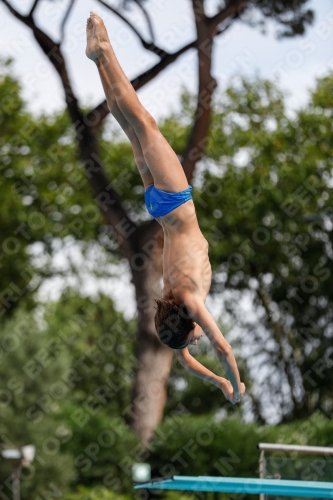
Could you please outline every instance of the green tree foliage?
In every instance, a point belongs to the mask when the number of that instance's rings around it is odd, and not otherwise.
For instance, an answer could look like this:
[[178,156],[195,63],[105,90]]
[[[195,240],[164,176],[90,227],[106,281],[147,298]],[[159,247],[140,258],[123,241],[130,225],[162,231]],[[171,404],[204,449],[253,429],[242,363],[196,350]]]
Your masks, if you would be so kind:
[[62,344],[69,350],[71,358],[71,367],[63,379],[66,385],[62,407],[67,422],[70,427],[73,437],[67,448],[74,456],[74,462],[80,482],[89,485],[103,484],[114,489],[129,487],[129,479],[122,469],[121,460],[125,458],[130,447],[134,448],[138,443],[137,438],[129,430],[127,423],[130,412],[130,397],[134,374],[133,369],[135,365],[134,345],[135,335],[135,322],[126,322],[121,314],[116,312],[110,299],[102,294],[97,301],[81,297],[67,289],[58,302],[48,304],[44,316],[47,326],[48,335],[52,338],[61,340]]
[[[256,447],[259,442],[292,444],[301,444],[330,446],[331,442],[332,422],[318,413],[305,420],[276,426],[259,426],[254,423],[246,424],[238,418],[228,418],[220,421],[208,414],[204,416],[196,417],[182,413],[166,419],[158,429],[151,445],[151,451],[147,459],[153,466],[153,477],[167,476],[172,474],[193,476],[204,475],[238,477],[259,477],[259,452]],[[318,467],[318,457],[313,457],[303,469],[301,479],[324,480]],[[266,453],[266,458],[275,457],[279,460],[286,460],[290,455],[278,453],[272,454]],[[322,471],[325,464],[332,466],[332,460],[328,457],[320,457]],[[211,496],[207,493],[203,498],[209,499],[213,498],[223,499],[230,495],[222,495]],[[289,472],[291,477],[297,465],[293,462]],[[247,495],[243,498],[250,500],[253,496]],[[299,454],[298,459],[309,458]]]
[[[264,407],[275,408],[275,417],[287,419],[309,415],[318,408],[327,416],[332,416],[331,394],[332,390],[332,299],[329,281],[332,271],[332,172],[332,74],[318,80],[305,107],[292,113],[286,109],[284,93],[276,83],[258,78],[251,80],[240,78],[221,93],[216,95],[211,128],[204,159],[199,166],[195,180],[194,198],[200,225],[210,244],[210,257],[214,272],[212,294],[223,297],[225,307],[242,329],[237,348],[248,361],[242,369],[245,377],[258,379],[252,392],[253,410],[258,418],[270,418]],[[177,152],[181,152],[193,115],[194,104],[191,95],[184,93],[182,111],[166,120],[162,128],[169,141]],[[242,303],[245,299],[249,313],[243,313]]]
[[[52,258],[62,244],[79,243],[83,255],[87,255],[95,243],[109,251],[105,255],[108,261],[97,274],[107,276],[107,263],[118,261],[118,245],[111,227],[105,224],[98,205],[91,195],[90,188],[81,165],[77,158],[76,146],[73,128],[66,113],[62,112],[50,116],[42,115],[36,118],[28,112],[22,97],[19,83],[11,73],[11,61],[0,60],[0,167],[2,181],[0,186],[1,204],[0,235],[1,248],[0,263],[1,274],[0,317],[8,316],[21,300],[33,307],[33,294],[45,279],[60,273],[52,264]],[[115,188],[133,214],[135,220],[144,222],[148,217],[144,207],[142,182],[135,164],[131,147],[128,141],[123,141],[119,131],[111,129],[111,141],[102,136],[100,144],[100,156],[106,163],[108,173],[113,180]],[[78,268],[73,264],[73,271],[78,273]]]
[[[318,81],[317,88],[312,92],[308,106],[291,116],[286,111],[281,90],[271,82],[258,80],[252,83],[243,79],[237,85],[233,85],[217,103],[207,150],[206,168],[196,195],[199,219],[206,235],[212,244],[210,254],[215,269],[214,290],[217,294],[232,289],[228,307],[244,326],[247,332],[246,343],[251,356],[258,354],[262,364],[271,366],[261,391],[261,395],[268,392],[277,400],[281,417],[308,415],[317,408],[329,414],[332,388],[331,368],[332,364],[332,297],[329,281],[332,271],[332,141],[332,93],[333,75]],[[240,301],[245,291],[257,313],[257,320],[251,324],[241,313]],[[250,343],[256,348],[251,350]]]
[[[138,442],[126,423],[129,413],[134,360],[134,323],[125,321],[121,315],[114,310],[112,300],[102,295],[97,302],[80,297],[70,290],[65,290],[59,301],[48,303],[44,312],[35,317],[18,308],[12,319],[7,320],[1,334],[1,382],[0,393],[2,446],[20,446],[33,443],[36,447],[36,457],[29,475],[23,468],[22,479],[22,498],[43,493],[50,490],[65,491],[69,486],[69,481],[96,488],[100,485],[116,491],[128,491],[131,486],[131,474],[128,463],[131,451],[135,452]],[[11,472],[8,467],[3,467],[0,480],[5,481]]]
[[[291,115],[285,108],[284,94],[278,85],[268,81],[240,79],[216,96],[210,134],[206,148],[206,155],[197,170],[194,194],[200,225],[210,244],[210,257],[214,268],[213,293],[223,295],[225,304],[246,335],[246,343],[240,338],[239,349],[251,361],[240,368],[248,386],[260,373],[252,366],[265,366],[251,393],[254,413],[264,420],[268,417],[263,408],[276,404],[276,414],[281,418],[302,417],[319,408],[331,416],[330,398],[332,383],[330,375],[331,357],[331,293],[328,285],[331,272],[331,155],[332,75],[319,79],[307,106]],[[12,250],[2,253],[2,302],[4,309],[25,294],[23,284],[12,287],[21,280],[20,273],[32,267],[31,248],[38,242],[43,252],[51,256],[55,238],[64,242],[69,236],[87,246],[94,241],[116,253],[117,244],[109,227],[103,224],[86,189],[83,175],[75,161],[75,153],[71,137],[72,131],[65,116],[33,118],[25,112],[18,86],[4,65],[0,89],[3,105],[1,162],[5,188],[2,197],[3,216],[0,223],[4,249],[11,245]],[[101,142],[100,154],[129,210],[139,223],[144,224],[147,217],[143,202],[142,186],[129,143],[112,131],[112,148],[105,134]],[[181,112],[173,115],[161,124],[161,130],[178,154],[183,150],[193,117],[193,99],[184,93]],[[176,406],[181,394],[192,412],[200,414],[206,386],[186,375],[187,385],[183,391],[175,391],[172,374],[167,412]],[[54,272],[49,261],[35,269],[37,283]],[[251,302],[255,317],[250,323],[239,307],[244,296]],[[45,221],[37,231],[29,222],[36,214]],[[30,176],[29,192],[20,193],[19,184],[25,181],[28,172]],[[204,348],[202,361],[214,367]],[[216,398],[211,398],[206,409],[216,409]],[[34,132],[22,139],[27,126]],[[44,170],[35,166],[47,162],[48,168]],[[12,301],[8,299],[8,288],[12,288]],[[74,177],[81,188],[73,187]],[[15,230],[24,223],[24,232]],[[99,275],[104,275],[107,266],[103,266]]]
[[[269,81],[240,79],[216,97],[206,154],[197,171],[194,194],[200,225],[210,244],[210,256],[214,270],[213,293],[223,298],[227,310],[243,332],[237,347],[247,361],[240,361],[242,376],[250,390],[253,414],[263,420],[268,417],[265,407],[275,412],[276,419],[309,419],[275,427],[259,427],[225,417],[244,408],[227,405],[220,391],[190,376],[175,363],[170,379],[166,422],[156,432],[156,437],[145,459],[154,465],[154,476],[171,472],[220,475],[215,464],[231,450],[241,461],[232,463],[230,472],[240,475],[257,475],[257,457],[254,452],[256,442],[261,440],[328,445],[332,430],[329,423],[313,412],[318,411],[331,418],[332,367],[332,294],[329,284],[332,268],[332,192],[332,74],[318,81],[307,106],[291,115],[285,108],[284,97],[278,86]],[[72,495],[96,496],[97,486],[129,495],[131,490],[131,464],[141,459],[142,451],[127,426],[134,361],[134,322],[128,322],[114,309],[109,297],[100,296],[97,302],[66,289],[59,301],[45,304],[45,311],[26,312],[22,305],[12,319],[2,319],[1,402],[4,418],[1,424],[2,435],[15,445],[34,443],[46,466],[36,460],[34,475],[21,486],[25,495],[35,494],[50,487],[51,479],[58,478],[55,487],[64,490],[77,471],[74,485],[83,486]],[[17,84],[4,65],[0,88],[3,114],[1,125],[1,169],[5,187],[1,186],[3,216],[0,223],[3,253],[2,291],[21,280],[20,273],[30,268],[39,276],[39,282],[53,275],[51,260],[37,264],[31,256],[37,243],[42,245],[41,254],[52,255],[54,242],[70,237],[80,243],[101,245],[117,252],[117,243],[99,215],[88,217],[97,212],[75,158],[70,127],[65,116],[32,118],[24,109]],[[141,186],[129,144],[121,141],[110,144],[105,135],[100,151],[121,194],[141,225],[146,221]],[[161,130],[179,155],[183,149],[193,116],[192,96],[184,93],[181,114],[172,116],[161,124]],[[221,369],[207,346],[196,347],[199,359],[216,373]],[[243,313],[242,304],[244,297],[251,306],[252,319]],[[174,458],[181,449],[187,466]],[[47,448],[50,443],[61,448],[54,454]],[[43,226],[32,223],[35,217],[43,218]],[[72,175],[81,182],[80,188],[74,186]],[[31,375],[40,366],[42,371],[35,379]],[[102,265],[99,274],[105,276],[107,266]],[[2,468],[4,481],[10,471]],[[22,182],[29,187],[21,192]],[[2,304],[7,309],[4,294]]]
[[101,230],[102,218],[98,208],[92,197],[81,166],[78,161],[73,131],[66,113],[62,112],[51,116],[42,115],[36,118],[27,112],[25,104],[20,95],[20,87],[17,81],[11,74],[11,61],[0,61],[0,128],[1,216],[0,226],[1,242],[1,279],[0,312],[2,316],[10,313],[21,300],[29,299],[28,303],[32,306],[31,295],[38,287],[45,277],[52,275],[52,271],[44,264],[43,268],[31,262],[31,249],[45,257],[53,254],[55,239],[65,240],[70,237],[76,240],[85,242],[97,239]]
[[[58,34],[57,41],[52,39],[48,29],[43,30],[43,16],[35,24],[36,14],[40,6],[39,0],[32,0],[25,15],[7,0],[3,0],[4,5],[12,15],[30,30],[42,52],[59,76],[65,95],[66,106],[74,128],[79,157],[82,162],[95,197],[94,230],[98,227],[99,212],[97,206],[118,237],[114,243],[112,231],[108,226],[101,236],[109,248],[116,250],[119,243],[123,257],[129,262],[136,294],[139,316],[137,337],[139,341],[137,352],[139,362],[133,395],[146,393],[146,406],[150,403],[149,420],[138,406],[133,406],[137,412],[134,427],[146,443],[151,439],[154,428],[160,421],[166,398],[165,379],[161,380],[164,390],[159,392],[159,401],[148,395],[148,379],[158,380],[161,372],[169,372],[171,357],[163,347],[154,343],[152,308],[143,311],[143,293],[151,303],[155,293],[149,283],[152,278],[157,286],[161,271],[161,256],[147,250],[146,265],[133,266],[133,262],[141,250],[149,246],[152,237],[158,237],[159,227],[155,222],[144,228],[141,224],[138,229],[128,215],[120,196],[116,194],[120,186],[113,186],[114,177],[105,175],[105,167],[100,161],[100,140],[101,124],[108,114],[105,101],[86,112],[80,109],[76,92],[71,83],[71,73],[66,62],[66,55],[63,51],[63,43],[66,37],[67,25],[75,2],[59,2],[59,12],[65,7],[59,27],[54,26]],[[136,89],[154,79],[179,57],[193,47],[197,49],[199,83],[196,118],[184,152],[183,166],[189,181],[193,180],[194,167],[202,155],[209,128],[211,109],[211,97],[215,89],[215,81],[211,74],[212,52],[215,37],[219,36],[236,21],[263,27],[271,21],[280,29],[280,36],[292,36],[302,34],[313,19],[313,11],[309,9],[310,0],[270,0],[251,2],[247,0],[223,0],[214,3],[213,10],[202,0],[192,5],[197,37],[174,52],[155,45],[154,36],[154,23],[140,1],[125,0],[113,8],[104,2],[100,2],[121,19],[140,40],[143,47],[157,56],[159,61],[146,71],[137,76],[133,82]],[[8,312],[22,294],[22,284],[10,281],[3,294],[3,309]],[[149,29],[143,29],[137,15],[131,20],[121,14],[121,9],[135,4],[139,7],[145,19],[144,25]],[[55,222],[51,228],[56,232],[61,232],[66,218],[65,204],[62,210],[50,208]],[[70,232],[82,238],[83,215],[75,223]],[[57,204],[64,202],[61,188],[55,200]],[[44,216],[43,212],[36,214],[40,224]],[[51,189],[54,193],[60,186],[54,182]],[[28,205],[32,199],[28,195],[23,202]],[[80,190],[78,183],[74,182],[76,190]],[[49,237],[54,242],[54,232]],[[127,191],[120,187],[122,195]],[[79,207],[73,207],[78,214]],[[62,236],[69,229],[67,225]],[[66,145],[67,137],[61,144]],[[43,234],[47,231],[45,223]],[[46,248],[44,243],[38,247]],[[139,219],[134,211],[135,220]],[[23,278],[19,272],[18,279]],[[213,15],[205,15],[210,11]],[[205,50],[200,49],[205,45]]]
[[108,400],[108,411],[113,415],[121,414],[130,403],[130,393],[133,374],[134,357],[135,321],[126,322],[121,314],[115,311],[112,301],[104,295],[100,295],[97,299],[83,298],[70,289],[66,289],[58,301],[47,304],[44,316],[49,334],[53,338],[60,338],[69,345],[74,372],[68,374],[68,385],[73,391],[70,401],[80,406],[84,403],[84,398],[88,395],[94,393],[99,386],[112,379],[110,390],[114,394],[105,395]]
[[[22,498],[36,498],[45,491],[55,491],[62,492],[75,477],[75,471],[71,455],[63,449],[72,436],[65,422],[58,417],[61,413],[58,394],[62,391],[60,378],[70,367],[70,354],[60,349],[45,332],[41,330],[33,314],[18,309],[16,314],[7,321],[1,331],[0,398],[1,415],[0,424],[1,446],[6,447],[18,447],[30,444],[36,445],[36,457],[29,469],[23,469],[21,477]],[[2,462],[0,470],[0,481],[4,495],[11,497],[11,483],[10,476],[11,470],[8,465]]]
[[93,488],[89,488],[81,486],[74,492],[69,493],[64,496],[64,500],[102,500],[100,499],[107,500],[129,500],[130,497],[111,491],[104,486],[98,486]]

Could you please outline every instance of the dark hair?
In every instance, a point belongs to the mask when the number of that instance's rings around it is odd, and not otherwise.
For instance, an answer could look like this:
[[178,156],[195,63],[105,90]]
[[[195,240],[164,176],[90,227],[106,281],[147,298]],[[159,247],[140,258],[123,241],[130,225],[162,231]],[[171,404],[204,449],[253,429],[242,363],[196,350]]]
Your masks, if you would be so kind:
[[155,318],[155,328],[162,343],[174,349],[178,349],[183,348],[186,343],[187,337],[190,331],[196,327],[189,315],[185,305],[178,306],[173,300],[165,299],[155,299],[157,307]]

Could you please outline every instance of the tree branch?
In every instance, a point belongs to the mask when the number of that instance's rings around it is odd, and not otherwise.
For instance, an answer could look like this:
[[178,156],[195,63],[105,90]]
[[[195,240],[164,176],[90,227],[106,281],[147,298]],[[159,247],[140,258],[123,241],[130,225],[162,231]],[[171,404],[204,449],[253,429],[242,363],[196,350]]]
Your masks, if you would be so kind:
[[[184,46],[176,52],[172,54],[168,54],[163,57],[157,64],[134,79],[131,82],[135,90],[138,90],[150,81],[164,69],[171,64],[180,56],[190,49],[195,47],[197,41],[195,40]],[[109,113],[106,101],[104,100],[86,115],[87,119],[94,122],[96,127],[99,128],[102,122]]]
[[139,1],[140,0],[134,0],[134,1],[142,11],[146,19],[148,27],[152,42],[155,43],[155,38],[152,23],[149,15],[147,11]]
[[299,408],[299,404],[295,397],[293,388],[294,384],[294,376],[292,372],[292,365],[285,352],[285,349],[283,345],[283,340],[284,338],[282,326],[279,321],[274,321],[272,318],[272,312],[270,306],[270,302],[271,300],[267,291],[261,283],[257,291],[265,310],[271,324],[274,335],[274,338],[279,348],[281,356],[283,360],[285,368],[286,374],[290,389],[291,396],[294,406],[295,411]]
[[235,14],[239,17],[240,13],[252,0],[234,0],[234,2],[230,4],[226,7],[213,16],[208,18],[210,26],[214,31],[218,26],[218,25],[226,19]]
[[141,35],[138,31],[130,22],[130,21],[125,18],[118,10],[113,7],[109,5],[103,0],[98,0],[99,4],[100,3],[116,15],[129,26],[138,37],[140,39],[141,43],[145,43],[145,41]]
[[[182,164],[189,183],[193,176],[195,165],[201,158],[204,151],[210,125],[211,105],[212,96],[216,86],[216,81],[211,74],[211,63],[213,40],[214,37],[225,32],[231,25],[231,20],[225,27],[218,29],[212,29],[209,23],[209,18],[205,15],[203,7],[197,1],[193,0],[195,4],[195,14],[198,37],[196,44],[198,49],[199,85],[197,106],[195,114],[194,124],[191,131],[186,148],[183,154],[183,159]],[[236,18],[239,14],[235,14],[230,17]]]
[[255,414],[256,420],[259,424],[260,425],[264,425],[268,422],[267,421],[264,417],[262,411],[262,406],[259,398],[257,397],[252,389],[247,387],[246,391],[249,397],[251,398],[252,408],[253,413]]
[[220,22],[214,36],[217,36],[224,33],[226,30],[230,28],[234,21],[240,17],[238,12],[234,14],[232,14],[228,19],[229,23],[224,26],[221,26],[222,22],[221,24]]
[[[163,70],[175,61],[179,57],[190,49],[195,47],[198,40],[194,40],[183,47],[173,54],[166,54],[157,64],[134,79],[131,82],[135,90],[138,90],[148,83]],[[109,113],[109,111],[106,100],[105,100],[85,115],[88,121],[93,121],[98,129],[103,121]],[[222,34],[231,26],[232,22],[231,22],[226,26],[216,31],[214,37]],[[234,16],[236,19],[237,15]]]
[[26,25],[31,28],[37,42],[56,70],[61,80],[65,93],[65,97],[68,111],[75,130],[79,148],[79,152],[80,158],[84,165],[86,173],[93,191],[95,201],[99,206],[108,223],[112,226],[115,232],[120,246],[127,257],[130,258],[133,253],[133,248],[131,237],[124,237],[124,233],[130,228],[134,228],[134,224],[126,212],[122,207],[120,197],[110,184],[106,176],[101,162],[96,153],[98,150],[97,138],[90,126],[84,121],[84,117],[79,108],[77,99],[71,86],[64,58],[59,45],[55,42],[44,32],[35,25],[32,17],[24,16],[20,14],[9,4],[7,0],[1,0],[8,8],[12,14]]
[[73,7],[75,0],[70,0],[70,2],[64,17],[61,25],[60,34],[60,45],[62,44],[64,39],[64,35],[65,25],[68,19],[70,13]]
[[161,48],[152,43],[147,42],[129,20],[127,19],[114,8],[106,3],[104,0],[98,0],[101,4],[107,8],[125,22],[132,30],[140,40],[144,48],[152,52],[160,57],[164,57],[165,56],[169,54]]
[[23,23],[31,29],[36,40],[43,51],[55,68],[61,79],[65,92],[66,103],[73,123],[75,123],[82,120],[82,115],[78,107],[77,100],[73,92],[69,79],[63,55],[60,50],[60,46],[53,40],[35,24],[33,18],[29,16],[23,16],[16,11],[8,2],[7,0],[1,0],[7,7],[12,14]]
[[28,15],[28,17],[32,18],[33,16],[33,14],[36,8],[38,3],[39,3],[39,0],[35,0]]
[[1,0],[2,2],[14,16],[22,22],[30,27],[31,27],[32,23],[28,16],[25,16],[21,14],[13,8],[11,4],[6,0]]
[[193,9],[197,32],[197,39],[196,44],[198,56],[198,70],[199,74],[198,97],[194,123],[188,141],[183,157],[182,165],[188,181],[191,182],[196,163],[201,159],[205,146],[210,124],[211,106],[212,96],[216,86],[216,80],[212,77],[211,72],[212,48],[214,35],[208,19],[204,11],[203,0],[192,0]]

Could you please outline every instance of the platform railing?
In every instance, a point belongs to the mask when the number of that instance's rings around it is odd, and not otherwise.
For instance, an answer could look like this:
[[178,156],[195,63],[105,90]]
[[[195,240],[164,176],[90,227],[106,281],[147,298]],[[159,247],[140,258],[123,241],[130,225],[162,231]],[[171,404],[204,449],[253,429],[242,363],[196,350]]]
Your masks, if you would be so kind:
[[[265,451],[273,451],[296,452],[308,454],[325,455],[333,455],[333,448],[331,447],[308,446],[298,445],[272,444],[271,443],[258,443],[256,447],[260,450],[259,467],[259,476],[262,480],[266,476],[265,463]],[[259,494],[259,500],[266,500],[266,494]]]

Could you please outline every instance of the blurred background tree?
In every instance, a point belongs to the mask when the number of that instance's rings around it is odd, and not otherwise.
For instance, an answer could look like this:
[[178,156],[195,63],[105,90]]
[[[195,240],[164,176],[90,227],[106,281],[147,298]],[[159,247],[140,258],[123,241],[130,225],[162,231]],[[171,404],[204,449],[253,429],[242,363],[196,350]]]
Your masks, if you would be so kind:
[[[76,476],[72,456],[67,447],[68,442],[73,436],[67,424],[61,417],[61,410],[58,402],[63,396],[62,378],[71,365],[70,353],[55,344],[46,332],[41,331],[38,322],[32,314],[20,309],[1,329],[1,356],[0,373],[1,415],[0,424],[1,446],[12,448],[32,444],[36,445],[36,456],[29,469],[24,468],[21,477],[22,498],[35,497],[36,493],[48,490],[62,492]],[[10,465],[2,461],[0,471],[1,494],[11,497]]]
[[[329,280],[332,269],[332,196],[330,188],[332,180],[332,73],[318,80],[307,106],[290,117],[284,105],[284,97],[277,84],[262,79],[233,81],[222,94],[216,93],[207,150],[196,171],[194,196],[201,227],[209,242],[214,274],[212,291],[222,314],[221,328],[233,342],[248,392],[244,405],[233,407],[226,402],[220,391],[189,375],[175,363],[168,381],[168,400],[163,424],[155,430],[154,438],[147,450],[142,448],[138,438],[128,429],[131,418],[131,389],[135,375],[136,351],[136,320],[127,321],[107,296],[85,297],[81,290],[84,275],[79,260],[61,272],[76,278],[57,301],[41,302],[36,290],[51,277],[56,278],[60,269],[54,266],[53,253],[70,238],[79,241],[88,259],[97,263],[88,270],[98,278],[110,278],[121,257],[116,248],[111,252],[100,251],[112,247],[103,221],[88,195],[83,196],[84,181],[80,191],[69,189],[75,162],[70,125],[65,114],[33,118],[25,109],[18,82],[10,76],[10,65],[3,63],[0,87],[2,118],[1,129],[2,215],[0,225],[3,253],[2,291],[11,286],[28,267],[39,279],[1,317],[1,425],[2,445],[37,444],[37,459],[22,486],[22,494],[27,498],[49,490],[51,482],[61,492],[71,491],[72,498],[98,498],[102,487],[122,495],[131,495],[131,464],[143,458],[153,464],[155,476],[174,472],[221,475],[221,456],[233,455],[228,474],[255,476],[258,458],[253,449],[259,440],[327,446],[331,444],[332,422],[332,301]],[[127,209],[144,225],[144,208],[130,146],[115,134],[111,146],[106,138],[101,139],[101,157],[116,179],[125,164],[134,172],[126,191]],[[195,98],[185,91],[181,110],[160,123],[161,130],[177,153],[182,152],[195,110]],[[221,371],[208,343],[190,347],[197,358],[214,371]],[[0,468],[4,494],[10,495],[9,468]],[[35,213],[44,214],[43,227],[27,225]],[[15,131],[29,126],[28,142],[18,141]],[[52,150],[52,161],[43,169],[46,149]],[[58,215],[60,208],[66,223],[59,227]],[[193,454],[186,445],[191,439],[197,448]],[[185,463],[174,457],[180,449]],[[268,426],[273,414],[276,426]],[[245,422],[249,418],[266,425]],[[4,308],[8,295],[2,294]]]
[[[223,236],[212,243],[210,255],[215,267],[213,293],[224,293],[226,306],[243,331],[243,358],[247,357],[246,369],[257,382],[254,392],[261,403],[256,408],[257,417],[266,420],[265,406],[273,407],[279,419],[304,418],[318,409],[330,416],[332,409],[332,372],[333,361],[332,298],[329,284],[332,273],[332,136],[332,88],[333,78],[331,74],[317,81],[317,86],[311,93],[308,106],[291,118],[285,109],[283,94],[276,85],[268,81],[251,82],[242,80],[228,89],[215,106],[201,189],[197,189],[199,219],[208,238],[213,239],[214,229]],[[251,305],[246,307],[248,311],[256,311],[255,321],[240,310],[245,296]],[[209,168],[209,159],[215,164]]]
[[[145,219],[144,223],[126,208],[124,184],[128,182],[132,191],[137,181],[137,174],[132,178],[132,170],[122,160],[119,164],[125,166],[118,179],[100,158],[106,157],[100,144],[104,118],[109,114],[105,101],[90,110],[81,110],[71,79],[62,48],[66,33],[66,24],[76,1],[72,0],[66,5],[57,40],[52,39],[44,28],[36,24],[36,14],[41,4],[39,0],[32,1],[24,14],[8,0],[1,0],[9,12],[31,30],[38,45],[53,66],[61,80],[68,113],[76,143],[76,157],[84,168],[93,196],[95,207],[99,209],[105,222],[105,239],[112,241],[108,249],[117,253],[128,262],[135,291],[138,312],[136,353],[137,361],[132,397],[131,425],[144,443],[149,444],[155,426],[161,421],[167,398],[166,389],[173,353],[160,343],[155,333],[153,299],[161,294],[160,282],[162,267],[161,257],[163,242],[161,228],[155,220]],[[195,106],[195,111],[182,148],[178,153],[188,180],[191,183],[197,162],[201,159],[205,149],[210,124],[212,96],[217,84],[211,73],[213,45],[216,37],[222,34],[235,22],[245,23],[264,32],[268,21],[273,21],[275,33],[278,38],[302,35],[313,20],[313,12],[309,7],[309,0],[260,1],[240,0],[225,0],[217,3],[214,15],[208,15],[208,4],[202,0],[193,0],[191,5],[197,38],[172,52],[158,45],[154,32],[154,24],[149,12],[149,2],[126,0],[115,7],[102,0],[96,3],[102,5],[129,26],[147,51],[158,56],[158,62],[148,70],[137,76],[133,82],[136,90],[152,80],[184,53],[193,48],[197,50],[198,91]],[[7,289],[3,305],[6,313],[18,299],[18,292],[25,284],[19,271],[14,287]],[[78,165],[72,157],[73,171],[71,188],[82,196],[87,186],[76,183],[81,177]],[[142,34],[139,20],[133,24],[126,15],[126,9],[138,8],[145,21],[146,33]],[[67,227],[67,216],[62,207],[52,210],[58,227]],[[65,186],[54,183],[49,189],[60,197],[64,195]],[[80,226],[83,222],[81,217],[76,228],[78,240],[84,239]],[[159,388],[153,398],[150,388],[151,380]],[[30,233],[36,225],[30,223],[26,229],[26,238],[31,238]],[[46,224],[41,239],[43,246],[48,233],[48,229]],[[45,155],[49,160],[51,150],[44,144]],[[43,219],[46,208],[43,204],[39,221]],[[100,225],[100,218],[95,215],[95,228]],[[21,143],[26,140],[18,128]]]

